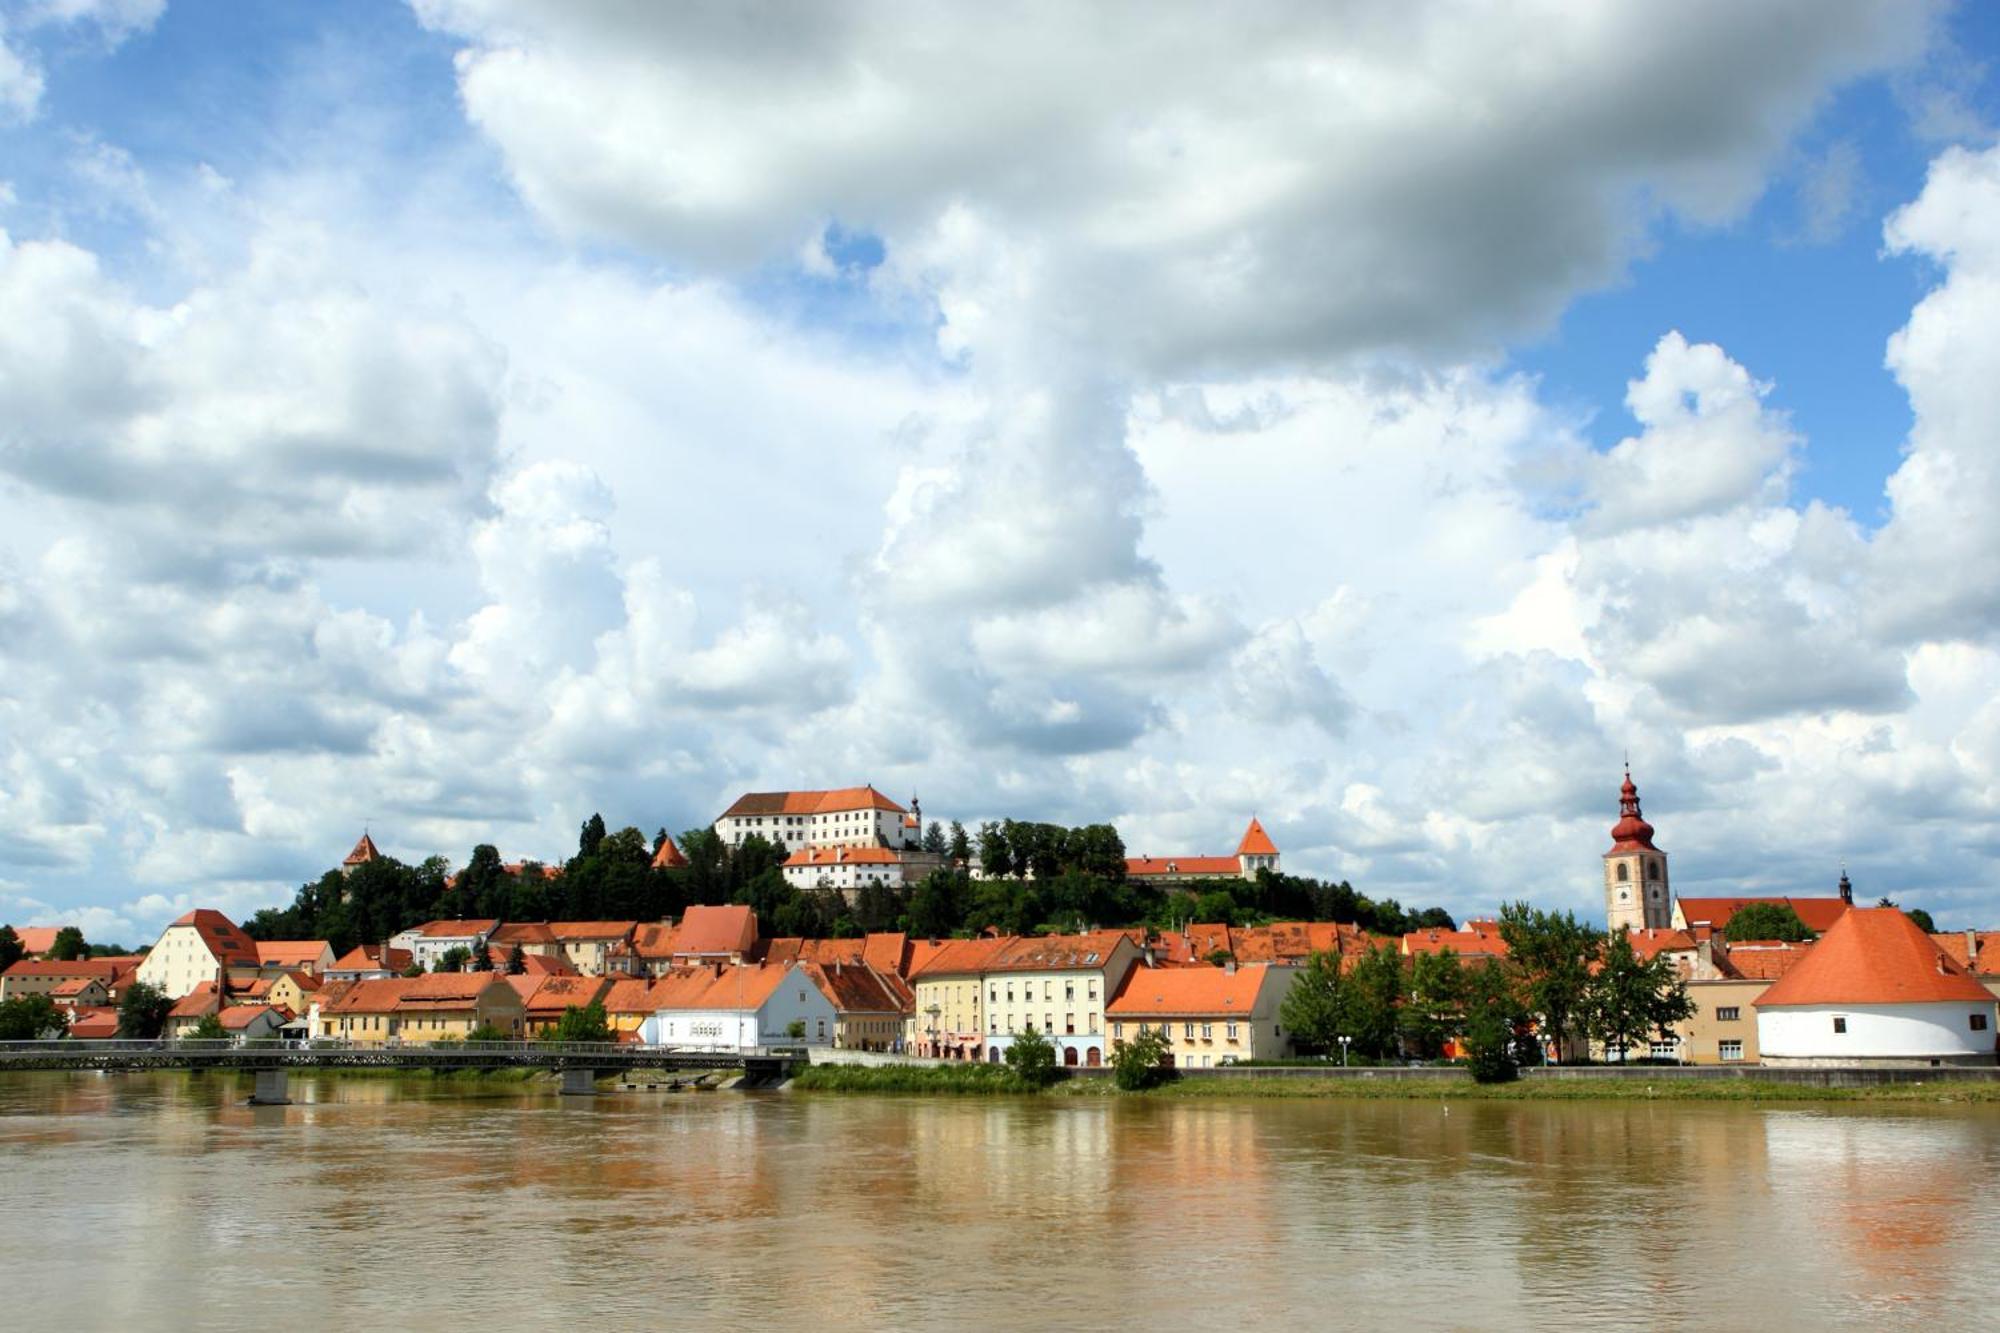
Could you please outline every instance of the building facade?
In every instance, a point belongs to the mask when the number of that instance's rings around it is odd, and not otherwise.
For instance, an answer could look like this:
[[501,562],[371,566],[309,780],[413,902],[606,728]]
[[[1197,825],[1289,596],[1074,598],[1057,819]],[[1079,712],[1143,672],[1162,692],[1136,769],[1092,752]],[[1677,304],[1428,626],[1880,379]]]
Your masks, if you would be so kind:
[[1127,877],[1154,884],[1177,884],[1206,880],[1239,879],[1249,880],[1265,869],[1275,873],[1279,870],[1280,852],[1258,821],[1253,815],[1234,853],[1228,856],[1186,855],[1126,858]]
[[1108,1008],[1113,1050],[1147,1030],[1159,1032],[1167,1042],[1168,1059],[1179,1069],[1199,1069],[1288,1056],[1294,1048],[1279,1019],[1279,1009],[1299,970],[1269,963],[1244,966],[1131,969]]
[[1627,768],[1620,792],[1620,818],[1611,830],[1612,845],[1603,856],[1607,926],[1612,931],[1668,927],[1673,924],[1666,852],[1654,845],[1654,828],[1642,817],[1638,792]]
[[137,978],[177,1000],[189,994],[201,983],[225,981],[231,969],[260,970],[256,943],[220,912],[207,908],[188,912],[168,926],[138,968]]

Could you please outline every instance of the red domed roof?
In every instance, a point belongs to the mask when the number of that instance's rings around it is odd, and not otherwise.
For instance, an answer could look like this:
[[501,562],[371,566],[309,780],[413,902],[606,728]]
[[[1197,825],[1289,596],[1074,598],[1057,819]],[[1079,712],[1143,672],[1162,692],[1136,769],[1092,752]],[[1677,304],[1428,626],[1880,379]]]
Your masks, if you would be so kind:
[[1612,827],[1613,846],[1607,854],[1640,850],[1656,850],[1652,840],[1655,829],[1642,817],[1637,789],[1627,769],[1621,789],[1621,819]]

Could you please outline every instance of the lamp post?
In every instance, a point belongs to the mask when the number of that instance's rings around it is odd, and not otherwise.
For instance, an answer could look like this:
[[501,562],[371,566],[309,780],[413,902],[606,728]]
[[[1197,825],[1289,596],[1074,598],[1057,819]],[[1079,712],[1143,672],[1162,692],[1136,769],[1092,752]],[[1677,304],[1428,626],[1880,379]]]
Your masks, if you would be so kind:
[[1352,1038],[1347,1035],[1339,1035],[1338,1040],[1342,1050],[1342,1065],[1344,1069],[1348,1064],[1348,1048]]

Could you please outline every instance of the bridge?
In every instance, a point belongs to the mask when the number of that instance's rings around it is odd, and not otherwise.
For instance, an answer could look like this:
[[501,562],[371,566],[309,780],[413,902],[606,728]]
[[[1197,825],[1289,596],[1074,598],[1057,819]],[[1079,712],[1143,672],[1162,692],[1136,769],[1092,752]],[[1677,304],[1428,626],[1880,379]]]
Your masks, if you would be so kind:
[[356,1068],[454,1069],[538,1068],[561,1074],[564,1095],[592,1095],[600,1073],[634,1069],[745,1069],[746,1077],[759,1082],[783,1076],[808,1059],[804,1048],[775,1047],[717,1050],[621,1043],[538,1041],[458,1042],[315,1040],[83,1040],[55,1039],[0,1042],[0,1070],[88,1070],[128,1072],[170,1069],[219,1069],[251,1071],[256,1077],[253,1104],[288,1105],[286,1077],[289,1070]]

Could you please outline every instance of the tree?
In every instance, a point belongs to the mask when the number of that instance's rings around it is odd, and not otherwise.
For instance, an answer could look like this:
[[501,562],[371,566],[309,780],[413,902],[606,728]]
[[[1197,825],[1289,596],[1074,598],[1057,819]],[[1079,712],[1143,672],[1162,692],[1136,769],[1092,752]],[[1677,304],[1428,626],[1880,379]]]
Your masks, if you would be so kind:
[[954,869],[938,869],[925,876],[911,893],[907,906],[908,930],[914,936],[933,939],[946,937],[959,927],[964,918],[968,888],[965,872]]
[[1463,1043],[1472,1075],[1480,1083],[1510,1082],[1517,1076],[1517,1048],[1522,1016],[1506,969],[1491,959],[1485,965],[1469,970],[1464,979],[1467,1004]]
[[524,951],[521,944],[517,943],[512,946],[507,957],[506,968],[507,973],[511,975],[523,975],[526,971]]
[[1030,1024],[1023,1033],[1016,1035],[1004,1054],[1004,1061],[1030,1088],[1040,1089],[1048,1086],[1058,1078],[1056,1049],[1053,1043]]
[[131,1040],[154,1040],[160,1036],[174,1001],[160,989],[145,982],[134,981],[127,988],[118,1008],[119,1020],[117,1032],[120,1038]]
[[[1932,916],[1924,908],[1905,909],[1905,915],[1925,933],[1936,933],[1936,927]],[[1894,900],[1885,896],[1878,900],[1877,907],[1894,908],[1900,905]]]
[[953,820],[950,825],[950,831],[947,855],[952,864],[958,866],[970,866],[972,855],[970,841],[963,825],[959,820]]
[[578,859],[589,858],[595,854],[607,835],[607,827],[600,813],[595,813],[583,823],[580,829],[578,852]]
[[401,974],[405,979],[419,977],[425,974],[423,966],[420,962],[413,960],[404,970]]
[[1118,1044],[1110,1057],[1114,1080],[1119,1089],[1130,1092],[1146,1090],[1163,1081],[1170,1073],[1165,1061],[1169,1045],[1163,1035],[1143,1026],[1134,1039]]
[[227,1034],[217,1014],[211,1013],[202,1017],[192,1029],[185,1034],[186,1038],[192,1040],[218,1040],[227,1038]]
[[921,842],[921,849],[926,853],[944,856],[948,849],[948,843],[942,826],[936,821],[930,821],[924,831]]
[[1339,954],[1319,951],[1311,955],[1285,995],[1280,1007],[1280,1022],[1300,1047],[1323,1052],[1335,1047],[1344,1027],[1345,1013],[1344,979],[1341,974]]
[[438,958],[433,970],[440,973],[465,971],[472,955],[470,949],[461,945],[455,945],[443,952]]
[[61,1036],[66,1030],[66,1023],[61,1012],[47,995],[37,993],[23,995],[0,1002],[0,1041],[25,1041]]
[[468,1044],[477,1043],[486,1043],[510,1041],[513,1037],[490,1022],[482,1022],[470,1031],[465,1039]]
[[1726,941],[1735,942],[1756,940],[1805,941],[1815,938],[1814,934],[1802,921],[1793,907],[1786,903],[1754,902],[1739,909],[1731,917],[1723,932]]
[[1627,931],[1615,931],[1604,951],[1601,967],[1591,981],[1588,1008],[1588,1023],[1591,1034],[1620,1060],[1651,1032],[1665,1032],[1692,1015],[1694,1007],[1681,981],[1664,953],[1643,961],[1638,958]]
[[479,973],[492,972],[491,949],[483,946],[470,952],[469,959],[466,970]]
[[0,973],[25,957],[25,948],[14,929],[11,925],[0,925]]
[[89,949],[81,930],[74,926],[64,926],[58,930],[46,957],[58,961],[75,961],[89,956]]
[[1447,1039],[1461,1030],[1466,1018],[1466,994],[1464,970],[1456,953],[1448,949],[1440,952],[1414,954],[1409,961],[1407,997],[1399,1017],[1400,1032],[1409,1050],[1422,1059],[1435,1059],[1442,1055]]
[[1398,1055],[1399,1006],[1404,986],[1404,965],[1397,946],[1384,943],[1373,948],[1357,959],[1347,980],[1345,1009],[1346,1031],[1357,1051],[1379,1059]]
[[600,1001],[593,1001],[586,1006],[567,1006],[553,1027],[544,1030],[543,1039],[561,1042],[581,1042],[604,1043],[615,1040],[615,1036],[609,1024],[605,1009]]
[[789,1039],[797,1041],[802,1040],[806,1037],[807,1025],[804,1019],[793,1019],[787,1025],[786,1034]]
[[1509,950],[1509,963],[1519,980],[1521,994],[1529,1009],[1539,1018],[1544,1042],[1554,1043],[1555,1059],[1560,1062],[1565,1043],[1576,1035],[1587,1010],[1592,963],[1596,961],[1601,945],[1601,934],[1566,911],[1560,915],[1531,908],[1524,901],[1503,905],[1499,931]]

